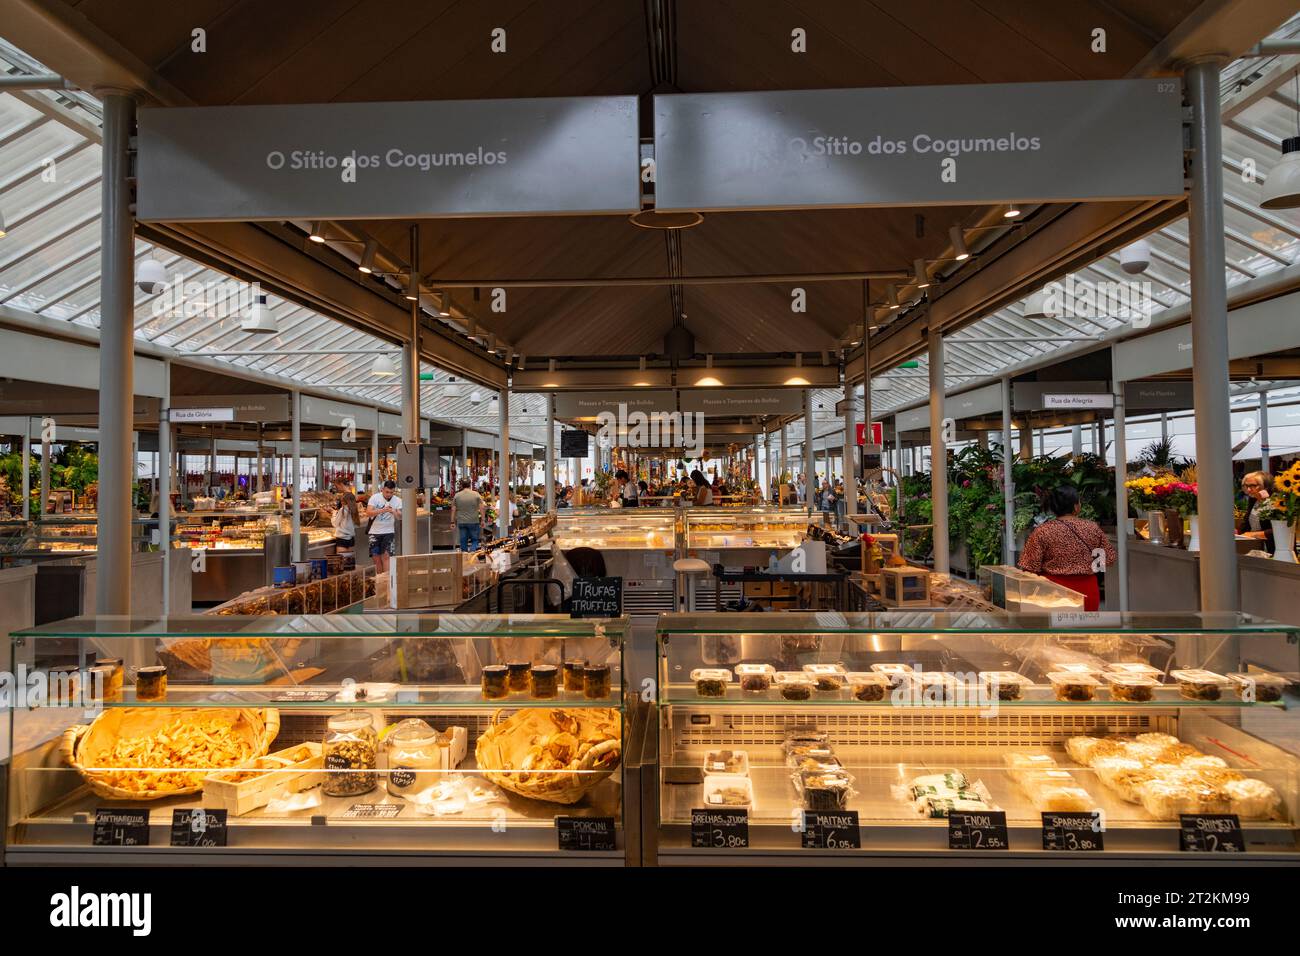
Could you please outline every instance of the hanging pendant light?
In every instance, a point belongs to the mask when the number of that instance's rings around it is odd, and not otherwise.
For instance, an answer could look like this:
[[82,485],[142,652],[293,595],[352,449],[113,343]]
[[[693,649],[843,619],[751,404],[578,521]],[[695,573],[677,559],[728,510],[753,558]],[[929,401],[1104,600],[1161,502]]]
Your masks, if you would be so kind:
[[279,333],[277,320],[267,305],[267,295],[258,295],[254,303],[241,321],[241,331],[251,333]]
[[370,369],[373,376],[384,378],[392,377],[397,374],[397,370],[391,358],[385,354],[381,354],[375,358]]
[[1265,209],[1290,209],[1300,207],[1300,136],[1285,138],[1282,144],[1282,158],[1271,170],[1264,184],[1260,206]]
[[1031,294],[1025,301],[1023,317],[1030,318],[1045,318],[1052,317],[1049,312],[1047,306],[1048,293],[1045,288]]
[[154,295],[162,292],[167,283],[166,270],[163,263],[151,257],[141,262],[136,274],[136,283],[140,290],[147,294]]

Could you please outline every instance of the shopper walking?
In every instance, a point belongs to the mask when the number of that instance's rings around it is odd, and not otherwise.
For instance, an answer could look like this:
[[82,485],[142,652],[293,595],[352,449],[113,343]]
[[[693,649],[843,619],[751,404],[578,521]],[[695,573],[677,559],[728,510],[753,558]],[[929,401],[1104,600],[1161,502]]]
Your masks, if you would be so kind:
[[1118,559],[1115,548],[1106,535],[1096,523],[1079,517],[1080,503],[1076,488],[1066,485],[1053,490],[1048,500],[1048,507],[1055,517],[1038,526],[1030,535],[1018,565],[1023,570],[1042,575],[1054,582],[1084,595],[1086,611],[1097,611],[1100,606],[1098,574]]
[[401,513],[401,499],[395,494],[396,482],[387,479],[378,495],[373,495],[368,499],[366,513],[371,520],[369,530],[369,554],[373,559],[377,573],[387,573],[389,569],[389,559],[392,555],[396,526],[396,519]]
[[480,494],[473,490],[470,479],[463,479],[460,483],[460,489],[453,499],[453,515],[456,525],[460,550],[464,552],[473,552],[479,550],[481,539],[481,531],[486,515],[486,503]]
[[331,517],[331,522],[334,532],[334,542],[338,552],[352,552],[355,545],[356,528],[360,521],[358,505],[356,497],[352,492],[344,492],[341,496],[339,505],[335,509]]

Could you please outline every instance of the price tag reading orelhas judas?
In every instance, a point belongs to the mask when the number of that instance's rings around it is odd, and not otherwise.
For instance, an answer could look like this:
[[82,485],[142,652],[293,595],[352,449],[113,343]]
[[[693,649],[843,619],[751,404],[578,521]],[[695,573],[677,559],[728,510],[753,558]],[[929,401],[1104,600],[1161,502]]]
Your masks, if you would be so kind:
[[737,849],[749,847],[748,812],[743,808],[692,808],[691,829],[691,847],[698,848]]

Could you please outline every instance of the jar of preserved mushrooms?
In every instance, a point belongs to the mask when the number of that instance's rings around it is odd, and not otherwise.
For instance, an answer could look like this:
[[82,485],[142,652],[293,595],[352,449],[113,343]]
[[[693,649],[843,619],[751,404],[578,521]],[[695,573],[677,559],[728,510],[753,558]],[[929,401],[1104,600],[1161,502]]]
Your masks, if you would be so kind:
[[424,721],[417,718],[411,718],[402,721],[386,735],[387,773],[387,789],[390,794],[403,795],[421,791],[436,783],[435,775],[429,771],[440,770],[441,764],[438,742],[438,733]]
[[329,717],[323,748],[325,777],[322,787],[324,793],[331,796],[353,796],[370,792],[377,784],[377,761],[378,739],[370,714],[363,710],[351,710]]

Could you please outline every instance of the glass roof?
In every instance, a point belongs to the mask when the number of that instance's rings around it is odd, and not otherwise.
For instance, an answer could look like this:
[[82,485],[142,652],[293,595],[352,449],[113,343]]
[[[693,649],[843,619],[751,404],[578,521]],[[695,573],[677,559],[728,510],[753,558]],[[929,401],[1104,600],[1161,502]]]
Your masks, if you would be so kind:
[[[0,306],[91,329],[99,326],[100,109],[97,99],[80,91],[7,91],[0,94],[0,208],[9,232],[0,245]],[[239,314],[214,316],[183,293],[164,303],[136,289],[136,334],[140,340],[181,355],[220,352],[266,353],[212,356],[232,368],[269,375],[393,408],[399,407],[400,384],[371,374],[376,349],[392,349],[391,343],[269,293],[266,302],[281,331],[268,335],[241,331]],[[1257,206],[1262,182],[1279,158],[1281,139],[1297,131],[1296,55],[1232,62],[1223,72],[1226,276],[1230,287],[1300,261],[1300,211],[1268,212]],[[1043,361],[1084,337],[1097,338],[1126,324],[1126,319],[1104,315],[1094,318],[1029,318],[1022,301],[989,315],[947,338],[947,381],[949,393],[1027,362]],[[1187,222],[1181,219],[1150,235],[1151,265],[1140,277],[1148,285],[1137,307],[1151,316],[1189,302]],[[499,426],[495,394],[426,365],[421,400],[426,417],[492,433]],[[873,381],[873,418],[928,400],[928,362],[923,354],[914,368],[889,371]],[[162,248],[137,241],[137,264],[154,257],[185,290],[229,281],[228,277]],[[512,395],[511,437],[543,444],[546,398],[540,395]],[[815,392],[814,432],[819,437],[843,428],[833,409],[842,394],[837,388]],[[1126,278],[1115,253],[1073,274],[1076,282],[1107,283]],[[29,73],[47,72],[42,65],[0,39],[0,70]],[[1272,34],[1275,38],[1300,36],[1299,15]],[[1260,174],[1253,183],[1242,174],[1249,159]],[[293,349],[338,350],[329,354],[283,354]],[[802,422],[793,423],[789,440],[802,439]]]

